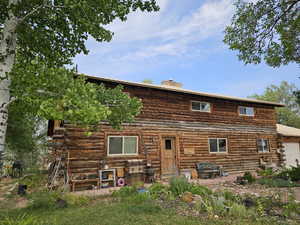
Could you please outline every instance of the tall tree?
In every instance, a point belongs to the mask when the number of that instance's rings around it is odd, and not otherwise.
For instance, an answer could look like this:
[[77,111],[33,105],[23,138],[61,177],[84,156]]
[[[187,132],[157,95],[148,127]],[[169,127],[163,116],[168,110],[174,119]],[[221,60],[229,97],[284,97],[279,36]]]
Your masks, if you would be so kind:
[[259,64],[263,59],[269,66],[276,67],[293,62],[300,63],[300,0],[259,0],[254,3],[241,0],[235,1],[236,11],[232,19],[232,24],[226,27],[224,41],[232,50],[238,50],[238,57],[247,64],[250,63]]
[[[111,101],[110,94],[116,94],[122,97],[117,102],[123,101],[137,106],[137,102],[131,102],[119,93],[120,88],[113,93],[106,92],[102,86],[102,97],[93,93],[99,90],[94,86],[85,87],[82,79],[72,82],[68,71],[60,69],[63,65],[70,64],[75,55],[82,52],[87,55],[88,51],[84,45],[89,36],[98,41],[110,41],[113,33],[103,27],[116,19],[125,21],[127,14],[138,9],[145,11],[151,11],[159,9],[154,0],[145,1],[141,0],[1,0],[0,5],[0,153],[4,147],[8,116],[8,106],[17,97],[38,103],[38,96],[48,96],[40,105],[38,112],[44,116],[55,118],[72,118],[85,123],[93,122],[97,119],[113,119],[114,126],[127,116],[131,117],[136,114],[137,108],[135,108],[124,116],[119,118],[115,114],[121,110],[110,109],[110,104],[102,105],[106,98]],[[60,87],[62,80],[66,85],[66,78],[70,81],[71,87],[65,89],[64,93],[60,90],[60,98],[53,92],[48,92],[35,86],[31,89],[23,86],[20,90],[25,90],[29,93],[20,93],[15,89],[18,94],[12,98],[10,91],[12,81],[18,73],[23,82],[33,84],[28,79],[39,81],[39,75],[45,83],[38,82],[46,89],[45,84],[50,85],[50,89],[55,90],[55,86]],[[39,66],[39,74],[32,71],[32,65]],[[52,75],[57,73],[66,75],[61,78]],[[95,103],[95,99],[102,99],[102,104]],[[72,93],[79,101],[71,100]],[[27,75],[30,70],[36,77]],[[23,72],[21,68],[25,69],[25,75],[21,76]],[[41,73],[47,74],[47,80]],[[32,96],[36,100],[31,100],[28,96]],[[84,110],[87,105],[90,112]],[[80,90],[81,96],[75,92]],[[92,119],[86,118],[87,113]]]
[[6,145],[7,152],[6,156],[11,156],[11,158],[16,160],[20,160],[24,163],[26,167],[31,167],[36,165],[40,162],[39,158],[46,153],[46,148],[47,138],[46,134],[47,130],[47,125],[46,121],[38,117],[31,111],[26,110],[27,107],[24,105],[22,101],[17,100],[10,105],[9,110],[9,118],[7,130]]
[[300,128],[300,107],[298,103],[297,102],[297,97],[293,94],[298,90],[294,84],[290,84],[283,80],[279,86],[273,85],[268,86],[262,95],[255,94],[251,96],[248,97],[253,98],[257,98],[255,99],[270,101],[282,103],[286,105],[286,107],[282,108],[278,108],[276,109],[277,113],[277,119],[278,123],[283,124],[289,126]]

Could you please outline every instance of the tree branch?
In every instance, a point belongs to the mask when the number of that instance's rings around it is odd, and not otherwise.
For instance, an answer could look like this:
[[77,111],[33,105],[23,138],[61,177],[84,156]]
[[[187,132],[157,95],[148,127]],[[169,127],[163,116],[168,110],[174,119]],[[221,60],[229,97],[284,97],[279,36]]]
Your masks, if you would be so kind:
[[25,21],[24,20],[40,10],[40,9],[45,8],[65,8],[65,6],[57,6],[46,4],[45,5],[45,1],[44,4],[38,6],[26,14],[26,15],[19,19],[19,22]]
[[1,110],[8,108],[9,105],[16,100],[18,99],[15,97],[11,97],[9,101],[7,103],[3,103],[0,107],[0,111]]
[[[262,34],[262,37],[260,39],[258,45],[260,49],[261,47],[262,42],[269,34],[270,36],[270,34],[274,28],[282,18],[284,16],[299,2],[300,2],[300,0],[297,0],[293,1],[287,2],[287,4],[291,4],[290,6],[277,17],[271,26],[267,31],[263,32],[256,36],[256,38],[260,37]],[[270,43],[273,38],[273,33],[271,36]]]

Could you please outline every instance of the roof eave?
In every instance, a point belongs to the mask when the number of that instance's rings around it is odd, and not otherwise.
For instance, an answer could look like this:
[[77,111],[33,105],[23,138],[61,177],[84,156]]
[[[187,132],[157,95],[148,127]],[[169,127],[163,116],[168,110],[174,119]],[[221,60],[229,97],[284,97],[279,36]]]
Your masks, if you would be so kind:
[[132,82],[126,81],[109,78],[97,77],[84,74],[80,74],[88,78],[88,79],[95,80],[110,82],[129,85],[134,86],[163,90],[189,94],[201,96],[216,98],[224,99],[229,100],[246,102],[263,104],[270,105],[277,107],[285,107],[285,105],[280,103],[266,101],[260,100],[243,98],[237,97],[225,96],[217,94],[213,94],[188,90],[180,88],[176,88],[161,86],[151,84]]

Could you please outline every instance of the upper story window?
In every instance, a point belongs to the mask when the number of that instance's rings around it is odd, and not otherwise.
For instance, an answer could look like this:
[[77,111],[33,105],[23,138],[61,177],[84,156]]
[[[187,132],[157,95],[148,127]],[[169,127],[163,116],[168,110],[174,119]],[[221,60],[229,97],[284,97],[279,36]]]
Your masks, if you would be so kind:
[[269,140],[267,139],[258,139],[257,142],[258,152],[269,152]]
[[107,152],[108,150],[108,155],[112,156],[117,155],[137,155],[138,153],[138,137],[136,136],[108,136],[108,147]]
[[253,107],[249,107],[239,106],[239,115],[248,116],[254,116],[254,109]]
[[225,138],[210,138],[209,141],[209,152],[212,153],[226,153],[227,151],[227,139]]
[[191,101],[191,107],[192,111],[208,112],[211,112],[211,107],[210,103],[206,102],[195,101]]

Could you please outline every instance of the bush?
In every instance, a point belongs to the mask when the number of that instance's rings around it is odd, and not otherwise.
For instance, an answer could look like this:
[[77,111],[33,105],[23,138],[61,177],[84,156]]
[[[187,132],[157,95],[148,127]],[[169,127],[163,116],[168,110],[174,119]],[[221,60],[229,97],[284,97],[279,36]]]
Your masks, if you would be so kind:
[[149,188],[150,196],[151,194],[152,198],[156,199],[162,195],[167,195],[168,193],[168,187],[167,187],[164,185],[160,183],[156,183],[152,184]]
[[192,186],[187,180],[185,177],[172,177],[170,180],[170,191],[176,196],[178,196],[185,192],[190,191]]
[[273,175],[274,175],[274,173],[272,168],[266,168],[268,169],[261,170],[257,170],[257,174],[262,177],[269,177]]
[[250,172],[245,172],[243,176],[244,179],[248,181],[249,184],[254,183],[256,179]]
[[236,193],[234,193],[230,191],[226,190],[221,193],[220,194],[224,196],[224,198],[228,201],[235,202],[239,202],[241,201],[241,197],[240,196],[235,194]]
[[19,183],[22,184],[27,185],[27,187],[29,191],[35,189],[40,188],[38,187],[43,187],[45,182],[46,182],[46,176],[37,172],[34,174],[27,175],[22,178],[20,178]]
[[245,206],[237,203],[233,203],[231,206],[231,208],[229,210],[229,215],[237,218],[244,218],[248,216],[248,212]]
[[292,181],[300,181],[300,167],[293,167],[289,169],[287,169],[285,170],[280,173],[279,173],[277,177],[284,179],[290,179]]
[[263,179],[259,179],[258,182],[259,184],[268,186],[269,187],[295,187],[300,186],[300,185],[288,180],[286,180],[279,178],[261,178]]
[[56,192],[52,192],[44,190],[45,191],[36,192],[29,195],[28,197],[30,201],[29,207],[33,209],[37,209],[42,208],[44,209],[53,208],[55,207],[55,203],[58,198],[61,197],[61,193]]
[[18,216],[15,218],[7,217],[0,221],[0,225],[41,225],[34,216],[27,216],[26,214],[22,214],[24,215]]
[[67,194],[63,196],[63,198],[67,203],[68,205],[73,206],[82,206],[86,205],[90,202],[90,198],[85,196],[79,195],[69,194]]
[[122,188],[118,190],[113,192],[112,195],[114,197],[118,197],[125,198],[131,196],[135,194],[137,194],[137,189],[133,186],[126,186],[122,187]]
[[203,186],[197,185],[191,185],[190,189],[189,191],[193,194],[199,195],[202,196],[207,196],[213,194],[213,192],[208,188]]

